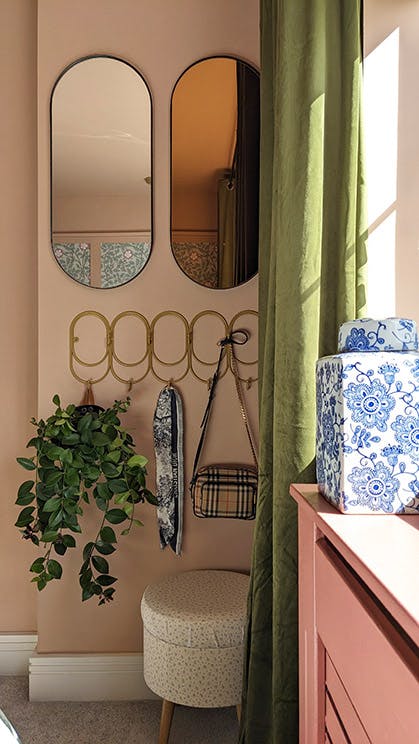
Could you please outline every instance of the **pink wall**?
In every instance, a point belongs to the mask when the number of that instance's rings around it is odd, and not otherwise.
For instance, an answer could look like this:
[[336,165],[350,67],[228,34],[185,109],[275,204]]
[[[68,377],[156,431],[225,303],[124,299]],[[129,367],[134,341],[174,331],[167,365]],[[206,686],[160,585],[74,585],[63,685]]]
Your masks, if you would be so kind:
[[[419,324],[418,286],[419,276],[419,99],[417,88],[419,57],[419,3],[413,0],[365,0],[365,28],[366,82],[371,74],[372,86],[366,92],[366,117],[373,120],[367,177],[370,206],[370,265],[374,261],[377,268],[370,282],[372,293],[376,285],[377,299],[375,305],[382,313],[413,318]],[[392,253],[394,257],[394,273],[392,269]],[[368,111],[369,103],[373,107]]]
[[[254,64],[258,63],[258,1],[184,0],[174,3],[158,0],[151,3],[105,0],[78,1],[46,0],[39,4],[38,96],[39,212],[39,413],[50,411],[52,395],[58,391],[66,402],[80,400],[82,386],[72,378],[68,366],[68,328],[73,317],[83,309],[96,309],[111,319],[124,310],[135,309],[151,320],[161,310],[176,309],[190,319],[200,310],[214,308],[230,319],[239,310],[257,307],[257,279],[240,288],[224,291],[208,290],[191,282],[179,270],[170,252],[169,115],[171,89],[180,74],[193,61],[212,54],[236,54]],[[49,97],[52,85],[63,68],[77,58],[101,52],[114,55],[138,67],[150,86],[153,100],[154,140],[154,244],[149,264],[136,280],[121,288],[103,291],[87,289],[70,280],[56,264],[49,246]],[[164,575],[197,567],[249,569],[253,523],[223,520],[200,520],[192,515],[189,494],[185,498],[184,552],[181,558],[160,549],[153,507],[144,507],[141,517],[146,525],[123,544],[114,566],[119,579],[114,605],[98,608],[94,602],[81,603],[76,573],[51,586],[38,597],[39,652],[102,652],[139,650],[141,640],[139,605],[144,586]],[[226,381],[217,398],[217,410],[206,458],[250,461],[231,379]],[[150,457],[150,483],[153,487],[152,415],[161,383],[149,378],[132,390],[133,405],[127,421],[132,428],[139,451]],[[206,386],[189,377],[179,385],[184,400],[186,480],[190,478],[193,455],[207,394]],[[201,353],[214,360],[221,329],[212,325],[198,329]],[[105,405],[126,394],[126,387],[109,378],[95,388],[96,399]],[[168,327],[162,333],[163,354],[174,353],[176,332]],[[247,395],[253,422],[256,418],[256,385]],[[94,345],[96,330],[90,325],[83,334],[83,344]],[[133,344],[129,323],[122,330],[124,349]],[[81,556],[68,556],[75,569]],[[256,349],[256,332],[253,338],[253,353]]]
[[36,410],[37,392],[36,354],[37,350],[36,259],[36,4],[26,0],[3,0],[0,9],[0,88],[3,112],[0,118],[0,154],[2,191],[0,201],[0,243],[2,255],[2,286],[0,296],[0,312],[2,404],[2,435],[0,451],[0,470],[2,486],[2,497],[0,501],[0,521],[1,527],[0,554],[2,577],[2,598],[0,604],[0,631],[29,631],[36,628],[35,590],[28,580],[27,567],[31,561],[32,551],[28,545],[22,542],[14,525],[18,512],[14,504],[18,485],[25,479],[24,472],[16,463],[16,456],[25,454],[25,446],[31,433],[28,421]]

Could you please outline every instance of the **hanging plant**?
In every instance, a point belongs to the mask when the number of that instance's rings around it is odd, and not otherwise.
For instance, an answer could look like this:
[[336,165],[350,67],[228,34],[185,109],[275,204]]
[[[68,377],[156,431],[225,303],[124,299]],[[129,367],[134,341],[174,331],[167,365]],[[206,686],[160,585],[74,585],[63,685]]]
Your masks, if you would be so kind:
[[113,585],[118,580],[110,574],[108,558],[116,549],[117,537],[113,526],[126,523],[120,535],[128,535],[133,525],[141,526],[142,522],[135,517],[136,504],[146,501],[156,505],[156,499],[146,487],[146,457],[135,453],[133,437],[121,426],[119,414],[127,412],[131,399],[116,402],[105,411],[97,406],[86,407],[70,405],[62,409],[59,396],[52,397],[57,410],[46,421],[30,419],[38,432],[26,445],[35,448],[35,456],[17,458],[18,463],[27,471],[32,471],[35,480],[26,480],[19,488],[16,504],[23,507],[15,524],[21,531],[23,538],[44,546],[44,554],[36,558],[29,568],[39,591],[43,590],[50,581],[61,578],[63,571],[61,563],[52,555],[64,556],[68,549],[76,547],[75,535],[82,532],[80,521],[87,504],[97,508],[101,514],[96,537],[84,546],[79,578],[83,601],[96,596],[100,605],[112,600],[115,590]]

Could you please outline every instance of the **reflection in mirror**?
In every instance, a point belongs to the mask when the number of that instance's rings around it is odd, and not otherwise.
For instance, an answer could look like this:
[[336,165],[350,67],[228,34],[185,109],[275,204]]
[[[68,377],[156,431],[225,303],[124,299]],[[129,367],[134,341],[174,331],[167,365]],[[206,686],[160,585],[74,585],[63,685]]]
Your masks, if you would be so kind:
[[238,286],[256,274],[258,269],[259,161],[260,108],[259,73],[247,63],[228,57],[215,57],[197,62],[186,70],[177,82],[172,95],[172,121],[171,240],[173,253],[178,264],[187,276],[202,285],[213,288],[228,288]]
[[90,57],[74,63],[58,79],[51,96],[51,224],[53,252],[59,264],[70,277],[89,287],[108,288],[122,285],[134,278],[144,267],[150,255],[152,238],[151,153],[151,98],[146,83],[138,72],[128,64],[112,57]]

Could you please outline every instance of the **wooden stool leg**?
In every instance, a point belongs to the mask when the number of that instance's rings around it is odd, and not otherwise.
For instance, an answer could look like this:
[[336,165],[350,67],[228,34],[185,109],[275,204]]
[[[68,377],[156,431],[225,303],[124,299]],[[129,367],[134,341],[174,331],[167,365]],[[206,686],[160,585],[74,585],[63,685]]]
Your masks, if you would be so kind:
[[161,719],[160,723],[159,744],[167,744],[169,738],[170,730],[171,725],[173,716],[175,703],[164,699],[162,705]]
[[237,718],[240,724],[241,716],[241,704],[237,704],[236,706]]

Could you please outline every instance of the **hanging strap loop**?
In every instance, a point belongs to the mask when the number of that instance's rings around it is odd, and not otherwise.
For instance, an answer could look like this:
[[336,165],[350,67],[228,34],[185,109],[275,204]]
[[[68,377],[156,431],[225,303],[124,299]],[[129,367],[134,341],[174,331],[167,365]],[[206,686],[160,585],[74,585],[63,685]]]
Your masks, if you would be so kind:
[[230,354],[230,364],[234,379],[241,412],[255,465],[258,469],[258,463],[255,446],[250,428],[239,377],[237,362],[234,351],[234,345],[243,345],[250,339],[250,335],[245,329],[240,329],[232,332],[228,335],[217,342],[220,347],[220,352],[216,369],[211,381],[208,400],[201,424],[201,433],[194,461],[192,478],[190,483],[191,488],[196,481],[198,466],[202,450],[216,387],[219,377],[223,358],[225,353]]

